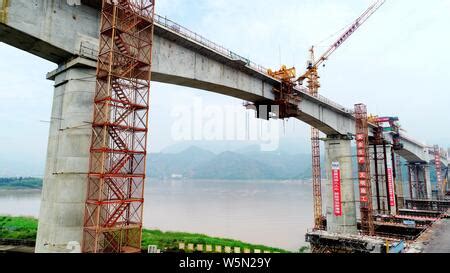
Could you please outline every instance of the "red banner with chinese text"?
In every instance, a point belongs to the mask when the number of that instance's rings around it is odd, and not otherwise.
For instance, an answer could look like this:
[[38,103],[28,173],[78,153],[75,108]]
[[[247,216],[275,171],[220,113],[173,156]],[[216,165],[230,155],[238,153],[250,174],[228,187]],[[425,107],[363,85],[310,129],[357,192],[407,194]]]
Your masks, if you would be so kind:
[[334,212],[335,216],[341,216],[343,215],[342,210],[341,189],[341,175],[340,166],[339,162],[333,162],[332,165],[332,179],[333,199],[333,204]]
[[394,185],[393,172],[392,168],[388,168],[388,184],[389,188],[388,190],[390,202],[390,206],[395,206],[395,194]]

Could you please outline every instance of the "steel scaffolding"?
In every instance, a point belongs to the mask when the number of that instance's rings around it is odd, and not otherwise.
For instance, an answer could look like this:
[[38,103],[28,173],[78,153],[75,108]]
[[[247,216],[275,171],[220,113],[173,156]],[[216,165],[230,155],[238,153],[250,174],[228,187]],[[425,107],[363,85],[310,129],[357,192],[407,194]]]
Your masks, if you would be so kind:
[[133,253],[141,251],[141,246],[144,184],[146,164],[148,119],[150,89],[154,7],[154,0],[102,0],[100,40],[97,68],[97,85],[94,102],[93,131],[90,152],[90,162],[84,224],[83,252],[92,253]]
[[[323,222],[322,200],[321,177],[321,164],[320,137],[320,132],[316,127],[311,127],[311,136],[312,158],[312,171],[313,193],[314,210],[315,228],[316,230],[320,230],[324,229]],[[316,68],[312,68],[308,80],[308,88],[311,95],[317,98],[319,94],[318,95],[318,91],[320,87],[319,78]],[[315,53],[311,52],[311,60],[314,60],[314,54]]]
[[427,168],[427,164],[425,163],[410,163],[408,166],[409,178],[410,198],[413,199],[427,199],[428,193],[427,186],[426,188],[427,181],[426,172]]
[[375,232],[374,227],[373,216],[372,193],[371,187],[370,166],[369,147],[368,124],[367,107],[363,104],[357,104],[355,107],[356,129],[357,154],[358,168],[358,172],[360,195],[361,228],[363,234],[369,235],[373,236]]
[[400,156],[396,156],[395,158],[396,170],[396,181],[398,182],[396,187],[397,197],[397,207],[398,209],[402,209],[404,207],[405,203],[405,199],[403,183],[404,183],[402,164]]

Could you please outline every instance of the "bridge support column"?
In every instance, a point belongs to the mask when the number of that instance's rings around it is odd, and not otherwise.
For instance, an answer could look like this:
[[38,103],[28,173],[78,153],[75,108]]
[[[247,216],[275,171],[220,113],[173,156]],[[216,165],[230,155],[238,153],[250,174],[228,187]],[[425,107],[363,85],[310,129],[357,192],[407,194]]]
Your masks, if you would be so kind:
[[84,210],[86,197],[87,175],[89,163],[89,151],[92,127],[91,123],[93,112],[93,99],[95,88],[95,62],[78,58],[66,64],[62,65],[55,71],[48,74],[48,79],[55,81],[55,86],[49,135],[45,174],[42,195],[36,246],[36,253],[69,252],[70,246],[81,244],[82,240]]
[[409,163],[408,168],[409,172],[409,176],[410,198],[413,199],[431,199],[432,197],[431,181],[430,174],[429,165],[423,162],[417,163]]
[[394,154],[395,159],[394,160],[396,165],[395,170],[396,168],[395,175],[396,173],[395,180],[396,186],[397,206],[398,209],[403,209],[405,205],[404,183],[404,178],[400,155]]
[[426,163],[424,170],[425,183],[427,191],[427,199],[430,200],[432,199],[432,190],[431,179],[430,166],[427,164]]
[[[327,231],[329,232],[341,234],[357,234],[357,227],[355,193],[355,181],[353,171],[353,159],[351,147],[351,139],[345,136],[330,136],[325,140],[326,158],[326,164],[327,180],[326,185],[327,193],[326,197],[327,203],[326,211],[327,223]],[[336,195],[336,176],[333,177],[336,173],[337,168],[340,173],[340,197]],[[336,205],[342,207],[340,210],[342,214],[336,213]],[[336,198],[340,198],[340,202],[339,202]]]
[[394,172],[395,168],[392,156],[392,145],[388,144],[382,144],[380,145],[371,145],[370,149],[372,186],[373,202],[374,209],[380,214],[396,215],[395,184]]

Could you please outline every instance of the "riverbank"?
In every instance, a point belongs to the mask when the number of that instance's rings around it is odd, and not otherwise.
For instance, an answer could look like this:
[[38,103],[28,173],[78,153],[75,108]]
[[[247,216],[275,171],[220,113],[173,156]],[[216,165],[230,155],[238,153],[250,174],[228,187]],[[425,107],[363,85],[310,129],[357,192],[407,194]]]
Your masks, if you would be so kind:
[[18,178],[0,178],[0,190],[38,190],[42,189],[42,185],[43,181],[41,178],[27,177],[20,177]]
[[[264,251],[287,253],[288,251],[281,249],[260,245],[255,245],[235,240],[222,238],[216,238],[201,234],[196,234],[180,232],[164,232],[157,230],[152,230],[144,229],[142,237],[142,247],[146,249],[148,245],[156,245],[160,249],[168,251],[172,250],[174,251],[178,250],[179,243],[194,244],[213,245],[228,246],[232,248],[237,247],[243,249],[247,248],[252,250],[257,249]],[[0,238],[6,239],[27,240],[35,240],[37,231],[37,219],[30,217],[22,217],[0,216]]]

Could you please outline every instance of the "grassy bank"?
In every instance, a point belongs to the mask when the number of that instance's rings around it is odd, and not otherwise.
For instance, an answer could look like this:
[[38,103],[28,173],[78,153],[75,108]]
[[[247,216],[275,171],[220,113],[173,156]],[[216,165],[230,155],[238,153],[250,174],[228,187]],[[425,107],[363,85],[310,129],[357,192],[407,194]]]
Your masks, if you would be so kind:
[[[254,245],[239,241],[230,239],[216,238],[201,234],[196,234],[177,232],[164,232],[157,230],[148,230],[144,229],[142,239],[142,246],[146,248],[149,245],[156,245],[159,249],[176,250],[178,249],[178,244],[182,242],[188,244],[186,243],[209,245],[215,245],[244,248],[253,249],[259,249],[263,251],[279,252],[283,253],[288,251],[284,250],[260,245]],[[20,217],[0,216],[0,238],[9,239],[31,240],[35,240],[37,229],[37,219],[26,217]]]
[[196,244],[209,245],[219,245],[224,247],[227,246],[234,248],[234,247],[238,247],[242,250],[246,248],[253,250],[258,249],[264,251],[279,252],[284,253],[289,251],[276,248],[273,248],[261,245],[255,245],[235,240],[229,239],[209,237],[209,236],[201,234],[195,234],[179,232],[164,232],[156,230],[144,230],[143,232],[142,245],[145,246],[152,245],[156,245],[162,249],[172,249],[176,250],[178,248],[178,244],[181,242]]
[[7,239],[33,240],[35,240],[37,231],[37,220],[33,218],[25,217],[18,217],[0,216],[0,238]]

